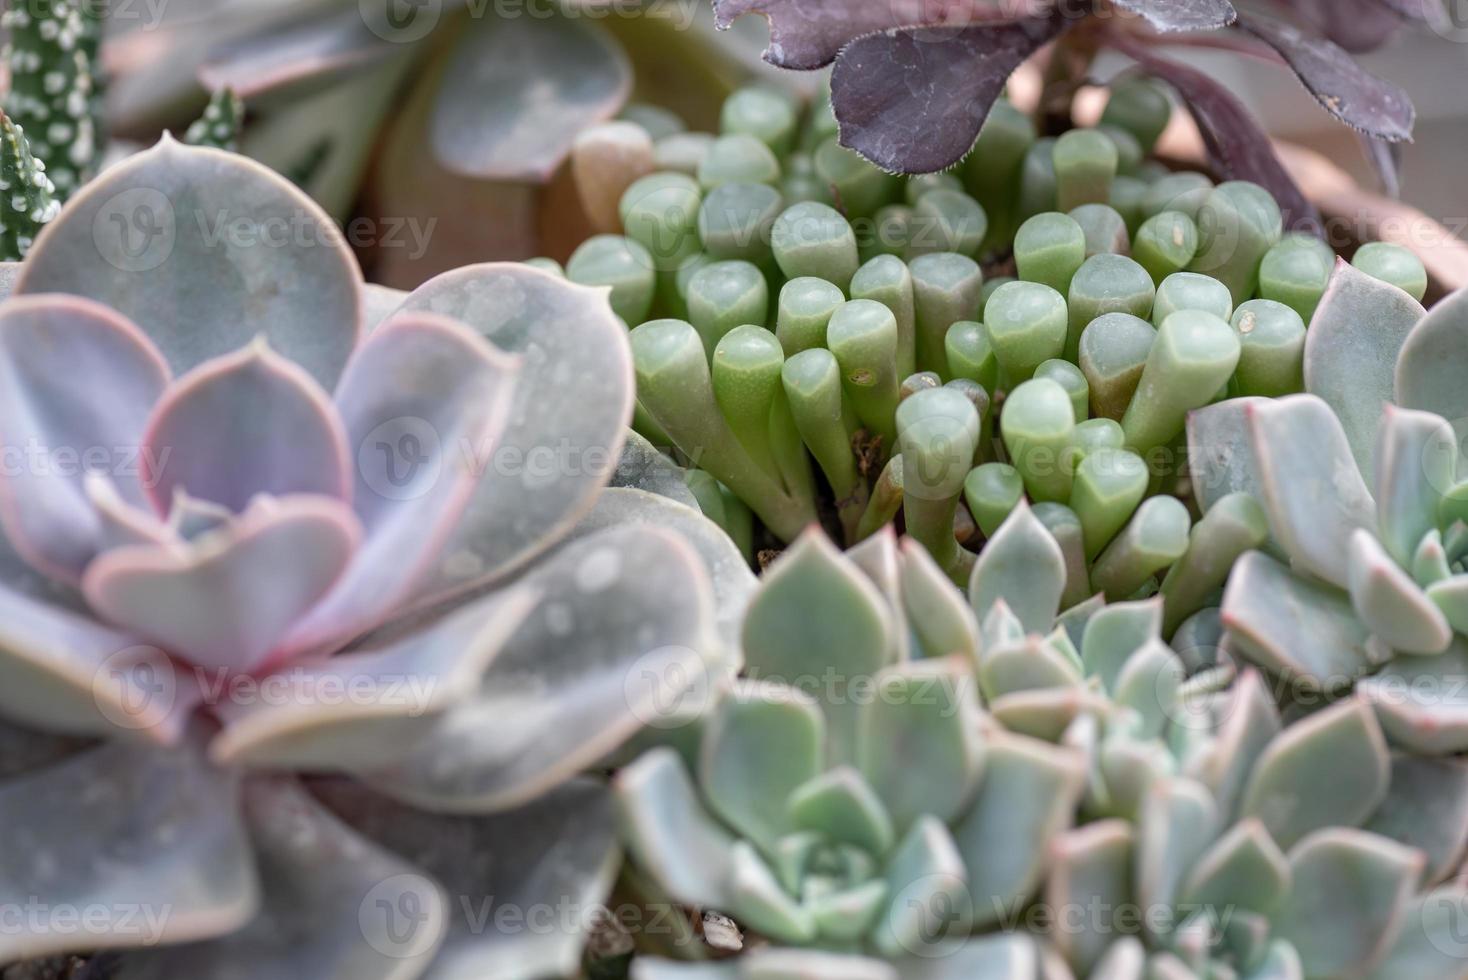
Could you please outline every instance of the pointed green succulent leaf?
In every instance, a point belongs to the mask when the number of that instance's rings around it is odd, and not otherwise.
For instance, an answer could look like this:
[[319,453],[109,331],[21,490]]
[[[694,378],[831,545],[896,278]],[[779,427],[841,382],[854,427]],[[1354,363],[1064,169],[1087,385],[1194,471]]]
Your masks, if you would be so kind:
[[927,550],[911,538],[901,542],[901,591],[905,612],[925,656],[936,657],[959,654],[972,658],[977,655],[979,642],[978,628],[972,612],[952,583],[934,561]]
[[1257,495],[1261,480],[1253,452],[1246,412],[1250,405],[1265,404],[1265,399],[1238,398],[1212,404],[1189,413],[1186,426],[1191,480],[1194,492],[1204,514],[1219,500],[1233,493],[1242,492]]
[[968,871],[975,927],[1010,921],[1031,900],[1042,879],[1052,839],[1070,828],[1085,776],[1080,755],[1021,735],[1004,734],[989,741],[983,775],[970,810],[954,825],[954,838]]
[[1445,755],[1468,751],[1468,693],[1463,690],[1462,678],[1468,675],[1468,640],[1457,635],[1446,653],[1433,656],[1399,656],[1392,659],[1382,670],[1357,684],[1360,696],[1373,706],[1383,729],[1394,744],[1423,755]]
[[1102,820],[1068,832],[1056,839],[1052,847],[1052,865],[1044,898],[1053,909],[1098,909],[1096,916],[1089,913],[1070,917],[1057,924],[1053,940],[1069,964],[1081,975],[1087,975],[1102,959],[1113,938],[1122,932],[1115,919],[1121,909],[1134,900],[1132,884],[1136,835],[1131,825],[1121,820]]
[[1026,631],[1043,635],[1048,633],[1058,613],[1067,575],[1063,553],[1053,537],[1022,501],[984,547],[974,567],[968,590],[970,602],[979,621],[983,622],[996,602],[1002,599],[1015,614]]
[[1386,795],[1390,778],[1390,760],[1383,733],[1369,705],[1352,697],[1288,727],[1260,756],[1243,796],[1240,815],[1259,818],[1282,848],[1290,848],[1313,831],[1332,826],[1358,826],[1374,812]]
[[1460,290],[1440,301],[1411,329],[1401,347],[1395,363],[1394,389],[1396,402],[1404,407],[1433,413],[1452,422],[1459,439],[1468,433],[1468,396],[1461,381],[1468,363],[1468,348],[1464,342],[1468,332],[1468,290]]
[[911,825],[886,865],[885,878],[890,898],[885,917],[878,923],[873,935],[873,944],[887,958],[931,955],[947,937],[967,934],[972,919],[967,876],[962,857],[948,829],[939,818],[925,814]]
[[1231,827],[1198,858],[1178,896],[1183,904],[1223,910],[1232,908],[1270,915],[1290,890],[1291,870],[1288,860],[1260,821],[1247,817]]
[[1351,536],[1349,555],[1349,582],[1351,599],[1358,615],[1375,636],[1394,650],[1410,654],[1437,654],[1446,650],[1453,637],[1453,630],[1443,612],[1388,553],[1374,536],[1364,529],[1357,529]]
[[1087,622],[1082,636],[1081,655],[1087,678],[1098,678],[1104,691],[1110,692],[1114,690],[1129,658],[1144,645],[1160,638],[1162,604],[1157,598],[1139,601],[1111,603],[1097,610]]
[[968,798],[982,766],[982,749],[979,736],[979,701],[967,658],[957,657],[898,665],[881,672],[863,698],[856,733],[856,764],[888,809],[898,834],[904,834],[920,815],[929,814],[948,821],[955,817]]
[[1270,673],[1284,676],[1316,690],[1339,690],[1370,671],[1378,659],[1371,646],[1369,630],[1359,620],[1346,593],[1300,575],[1261,552],[1249,552],[1236,563],[1224,595],[1221,616],[1237,652]]
[[884,855],[896,841],[892,820],[877,794],[859,772],[849,767],[839,767],[821,774],[793,791],[788,803],[792,825],[800,829],[818,832],[827,840],[854,845],[873,855]]
[[1136,897],[1145,909],[1177,906],[1185,881],[1218,833],[1220,817],[1212,796],[1204,786],[1191,780],[1175,778],[1160,780],[1151,786],[1143,802],[1137,828],[1136,863]]
[[816,927],[810,911],[788,894],[759,853],[750,843],[741,840],[735,842],[729,850],[728,911],[741,923],[778,941],[802,944],[812,942],[816,937]]
[[1425,758],[1399,753],[1392,756],[1390,785],[1386,798],[1363,828],[1420,851],[1426,856],[1425,883],[1433,884],[1450,875],[1458,865],[1468,844],[1468,764],[1462,760]]
[[[1351,532],[1359,528],[1375,530],[1375,505],[1358,468],[1345,428],[1327,403],[1315,395],[1298,395],[1278,400],[1250,403],[1244,410],[1250,430],[1253,453],[1260,477],[1259,489],[1276,539],[1301,569],[1342,588],[1346,587]],[[1373,408],[1373,419],[1380,415],[1378,406]],[[1375,424],[1373,420],[1370,437],[1375,440]]]
[[1365,971],[1385,956],[1401,932],[1424,861],[1421,853],[1364,831],[1335,827],[1311,833],[1289,851],[1293,887],[1277,918],[1278,934],[1297,948],[1307,977],[1326,977]]
[[705,811],[703,802],[681,759],[672,748],[654,749],[619,771],[612,785],[624,842],[638,866],[678,901],[694,905],[717,908],[727,904],[728,861],[735,838]]
[[1359,271],[1338,258],[1329,286],[1317,309],[1306,337],[1304,374],[1306,391],[1323,399],[1339,418],[1347,443],[1362,472],[1370,479],[1376,470],[1373,455],[1383,404],[1395,401],[1395,364],[1407,337],[1425,313],[1422,305],[1398,288]]
[[1409,902],[1396,940],[1384,957],[1367,976],[1365,980],[1392,980],[1409,977],[1439,977],[1443,980],[1464,980],[1468,975],[1468,939],[1462,931],[1462,924],[1468,917],[1468,889],[1456,884],[1420,894]]
[[1409,566],[1424,536],[1437,528],[1437,517],[1446,495],[1455,484],[1459,460],[1458,448],[1451,424],[1439,415],[1387,405],[1376,445],[1377,471],[1375,485],[1378,524],[1383,545],[1398,565]]
[[701,748],[699,780],[709,805],[719,817],[765,851],[772,854],[777,841],[791,829],[787,801],[794,790],[816,776],[824,768],[825,726],[817,702],[795,689],[772,682],[738,682],[725,697],[710,722]]
[[849,759],[857,709],[848,693],[852,685],[867,683],[891,660],[893,623],[889,603],[867,577],[817,529],[813,528],[801,536],[768,571],[746,614],[743,635],[746,668],[750,675],[804,686],[815,691],[831,725],[831,749],[839,760]]

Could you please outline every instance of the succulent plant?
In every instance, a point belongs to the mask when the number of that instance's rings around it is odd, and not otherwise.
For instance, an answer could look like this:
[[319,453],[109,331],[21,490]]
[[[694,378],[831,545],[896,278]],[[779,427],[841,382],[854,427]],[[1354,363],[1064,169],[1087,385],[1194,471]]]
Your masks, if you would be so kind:
[[1468,751],[1468,701],[1459,689],[1468,664],[1468,578],[1462,561],[1468,552],[1468,485],[1461,451],[1468,411],[1459,379],[1468,345],[1468,296],[1454,293],[1427,313],[1413,297],[1340,261],[1317,313],[1306,344],[1305,394],[1279,400],[1237,399],[1201,410],[1190,422],[1194,475],[1205,505],[1221,490],[1248,492],[1263,504],[1271,532],[1268,549],[1247,553],[1234,569],[1220,608],[1230,647],[1307,697],[1333,696],[1352,687],[1376,709],[1391,741],[1412,751],[1434,755]]
[[4,111],[28,136],[33,154],[46,164],[58,199],[64,202],[98,170],[104,149],[99,50],[106,3],[89,0],[20,0],[8,4],[0,24],[9,34],[3,55],[11,81],[4,99]]
[[[593,909],[604,899],[618,860],[610,796],[603,781],[581,776],[631,736],[682,675],[736,669],[727,635],[754,580],[730,542],[696,511],[639,489],[608,489],[634,401],[629,346],[604,294],[516,264],[459,269],[404,297],[365,285],[326,213],[276,175],[241,156],[164,141],[97,177],[43,230],[0,311],[0,422],[6,461],[0,484],[0,807],[7,829],[0,853],[0,904],[18,915],[0,938],[0,961],[66,951],[119,951],[119,977],[232,976],[242,967],[275,977],[558,976],[575,973]],[[556,929],[485,928],[486,906],[570,908],[573,920]]]
[[[250,108],[240,150],[294,180],[340,222],[362,230],[355,244],[376,281],[410,289],[437,273],[472,262],[565,253],[598,226],[582,207],[568,177],[579,136],[620,114],[622,125],[579,149],[610,182],[620,166],[638,175],[651,167],[656,144],[682,127],[679,117],[647,99],[711,121],[720,100],[759,63],[756,48],[717,42],[708,5],[619,3],[613,12],[600,2],[540,3],[508,7],[464,0],[411,4],[390,0],[267,0],[221,4],[214,0],[172,0],[150,16],[112,17],[108,64],[117,66],[110,86],[109,117],[118,136],[148,142],[163,128],[180,133],[201,111],[208,93],[231,87]],[[408,219],[418,222],[417,240],[392,230]]]
[[[1393,0],[1353,0],[1346,15],[1313,0],[1272,0],[1274,17],[1252,5],[1239,10],[1228,0],[1097,0],[1073,4],[1041,0],[974,4],[862,2],[833,6],[818,0],[715,0],[719,23],[727,27],[744,14],[762,13],[770,23],[771,41],[764,58],[780,68],[805,70],[832,65],[832,103],[843,144],[888,170],[917,174],[945,170],[967,155],[1013,70],[1049,44],[1045,104],[1066,107],[1072,90],[1084,81],[1097,52],[1110,47],[1138,62],[1144,72],[1170,82],[1188,105],[1208,144],[1215,170],[1226,179],[1258,182],[1273,192],[1292,224],[1314,213],[1273,154],[1266,138],[1231,92],[1194,68],[1156,54],[1157,47],[1178,44],[1216,46],[1277,60],[1287,65],[1327,111],[1374,141],[1397,142],[1410,138],[1415,113],[1405,91],[1362,70],[1337,41],[1315,35],[1325,32],[1355,51],[1381,44],[1405,18],[1428,20],[1427,5]],[[1162,105],[1144,93],[1128,106],[1128,118],[1155,119]],[[1378,164],[1390,154],[1372,153]],[[1151,124],[1153,140],[1162,128]]]
[[226,87],[214,93],[200,118],[193,123],[185,133],[185,142],[193,145],[206,146],[233,152],[238,150],[239,139],[244,120],[244,103],[233,90]]
[[1107,604],[1099,595],[1065,609],[1065,566],[1058,543],[1022,503],[981,556],[964,601],[920,543],[885,530],[843,556],[817,530],[806,533],[769,568],[744,616],[744,678],[707,686],[691,739],[649,750],[614,778],[617,806],[632,867],[666,900],[729,914],[746,932],[740,957],[715,962],[677,962],[693,950],[671,946],[633,959],[636,980],[738,977],[885,978],[1330,978],[1468,975],[1461,935],[1452,926],[1468,908],[1468,890],[1448,883],[1468,843],[1468,770],[1461,761],[1391,751],[1367,702],[1351,697],[1287,724],[1262,673],[1206,642],[1162,642],[1163,600]]
[[42,163],[33,156],[26,135],[15,122],[0,111],[0,193],[8,195],[0,204],[0,213],[5,217],[0,223],[0,262],[17,262],[25,257],[41,228],[54,217],[59,207],[54,195],[55,189]]
[[[611,287],[613,308],[630,326],[638,380],[637,431],[689,466],[690,479],[712,481],[710,515],[741,541],[749,538],[748,513],[717,514],[732,495],[777,539],[788,542],[819,519],[851,545],[897,518],[959,584],[967,581],[977,551],[1024,495],[1066,546],[1072,602],[1099,589],[1114,601],[1154,592],[1191,545],[1184,428],[1188,412],[1228,396],[1273,397],[1302,391],[1306,322],[1325,289],[1308,267],[1335,257],[1320,239],[1285,231],[1279,205],[1258,185],[1162,169],[1135,150],[1167,121],[1126,109],[1136,94],[1118,88],[1106,125],[1037,141],[1030,121],[1006,102],[979,139],[985,149],[958,175],[893,178],[836,144],[822,101],[803,108],[785,93],[753,85],[733,95],[706,152],[632,181],[617,204],[620,227],[586,240],[560,272],[577,283]],[[1186,560],[1169,587],[1169,633],[1223,581],[1231,557]],[[1224,556],[1258,546],[1262,515],[1240,499],[1198,532]],[[1357,266],[1422,293],[1427,285],[1422,262],[1405,249],[1377,244],[1361,248]],[[997,241],[980,195],[999,209]]]

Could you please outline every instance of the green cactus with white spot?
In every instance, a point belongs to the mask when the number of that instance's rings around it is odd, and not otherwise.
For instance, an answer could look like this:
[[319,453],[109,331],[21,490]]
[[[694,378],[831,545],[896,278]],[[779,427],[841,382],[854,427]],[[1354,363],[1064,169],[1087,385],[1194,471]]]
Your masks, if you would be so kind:
[[87,9],[76,0],[30,0],[12,4],[0,21],[11,37],[4,54],[13,82],[4,104],[5,111],[26,133],[35,156],[45,162],[59,199],[64,201],[98,170],[102,148],[100,117],[100,89],[97,70],[102,21],[95,5]]
[[55,189],[43,163],[34,156],[23,129],[0,112],[0,261],[18,261],[24,258],[40,228],[52,219],[60,207],[54,196]]
[[185,140],[188,144],[215,148],[234,152],[238,151],[240,134],[244,117],[244,103],[232,89],[226,87],[215,92],[200,118],[190,125],[185,135]]

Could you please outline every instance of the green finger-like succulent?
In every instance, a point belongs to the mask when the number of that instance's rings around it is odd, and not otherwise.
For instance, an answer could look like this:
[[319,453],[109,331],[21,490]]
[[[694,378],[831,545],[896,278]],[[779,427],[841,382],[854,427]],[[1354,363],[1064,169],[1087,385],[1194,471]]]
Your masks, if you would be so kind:
[[25,134],[11,118],[0,112],[0,183],[6,188],[10,198],[0,202],[5,217],[0,223],[0,261],[17,262],[25,258],[40,231],[58,213],[59,203],[55,197],[55,188],[42,162],[35,158]]
[[244,120],[245,107],[243,102],[233,89],[226,86],[213,93],[201,116],[185,132],[185,142],[195,145],[206,146],[229,151],[237,151]]
[[98,5],[70,0],[40,0],[9,6],[0,21],[9,34],[3,57],[9,69],[10,85],[4,100],[4,112],[28,135],[34,156],[45,162],[58,199],[63,202],[97,171],[103,150],[103,130],[99,112],[100,68],[98,57],[101,29]]

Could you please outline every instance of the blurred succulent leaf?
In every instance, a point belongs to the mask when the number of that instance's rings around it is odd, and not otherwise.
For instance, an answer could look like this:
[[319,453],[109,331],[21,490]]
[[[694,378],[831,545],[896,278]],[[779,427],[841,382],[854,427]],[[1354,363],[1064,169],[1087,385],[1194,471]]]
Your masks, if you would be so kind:
[[1004,734],[988,741],[983,774],[970,810],[954,825],[954,839],[968,869],[975,927],[979,928],[1007,920],[1034,896],[1047,865],[1050,844],[1054,837],[1070,828],[1085,776],[1080,755],[1022,735]]
[[[447,930],[451,903],[438,884],[398,856],[361,837],[316,802],[303,787],[289,779],[259,779],[245,784],[243,804],[261,884],[262,904],[271,910],[236,932],[203,942],[158,947],[125,955],[117,975],[128,980],[165,980],[170,977],[222,975],[244,960],[283,977],[327,965],[366,980],[395,980],[406,966],[427,970]],[[390,910],[413,910],[413,927],[405,930],[386,913]],[[290,929],[278,928],[284,917],[295,925]]]
[[967,876],[963,861],[949,830],[939,818],[925,814],[913,823],[889,859],[884,875],[890,899],[885,917],[876,926],[873,936],[875,947],[890,959],[909,954],[919,956],[930,955],[936,946],[950,935],[965,935],[972,921]]
[[1229,828],[1198,859],[1179,895],[1181,901],[1190,905],[1210,906],[1216,909],[1233,908],[1271,914],[1290,890],[1291,869],[1288,861],[1261,822],[1254,818],[1245,818]]
[[650,875],[679,902],[716,908],[728,905],[727,883],[730,857],[735,838],[706,812],[699,793],[677,753],[668,747],[651,750],[616,774],[613,785],[622,836],[639,868]]
[[735,544],[724,530],[697,510],[644,490],[612,486],[599,494],[592,509],[567,536],[565,542],[571,542],[610,527],[628,526],[665,528],[677,532],[696,552],[708,574],[714,605],[714,626],[724,647],[723,654],[732,667],[740,662],[740,633],[746,610],[757,588],[757,580]]
[[1057,838],[1052,846],[1052,866],[1044,898],[1054,908],[1083,908],[1104,910],[1098,916],[1086,915],[1075,917],[1059,926],[1052,940],[1079,975],[1087,975],[1101,961],[1110,942],[1118,933],[1114,921],[1115,910],[1133,900],[1132,877],[1134,857],[1135,832],[1129,823],[1121,820],[1101,820],[1073,830]]
[[[5,868],[4,899],[20,908],[40,895],[61,906],[172,910],[151,930],[116,915],[108,917],[106,932],[88,934],[87,943],[92,949],[114,949],[211,939],[243,927],[256,915],[260,902],[260,887],[247,833],[239,813],[239,776],[209,765],[204,750],[204,733],[196,728],[176,748],[161,750],[148,744],[109,743],[11,780],[0,787],[0,803],[13,821],[0,851]],[[8,930],[1,955],[14,960],[71,952],[78,942],[74,925]]]
[[1468,914],[1468,892],[1459,884],[1419,894],[1410,900],[1396,940],[1386,955],[1367,976],[1367,980],[1392,980],[1397,977],[1422,976],[1439,976],[1447,980],[1461,980],[1468,975],[1468,945],[1460,928]]
[[1394,744],[1423,755],[1444,755],[1468,751],[1468,693],[1463,690],[1461,679],[1468,671],[1468,641],[1457,635],[1446,653],[1432,656],[1397,656],[1374,675],[1359,682],[1357,689],[1362,698],[1373,706],[1383,729]]
[[[556,552],[519,581],[541,599],[486,668],[473,694],[450,709],[392,765],[371,767],[363,776],[386,794],[443,812],[496,812],[539,796],[612,752],[644,725],[677,724],[682,698],[708,697],[714,674],[705,658],[711,653],[712,605],[707,574],[692,547],[672,531],[624,525],[585,537]],[[526,699],[526,690],[542,692],[541,697]]]
[[1314,831],[1333,826],[1355,827],[1367,819],[1386,797],[1390,776],[1390,760],[1383,735],[1370,706],[1360,699],[1348,699],[1294,724],[1278,736],[1260,756],[1241,801],[1241,817],[1258,817],[1281,847],[1290,848]]
[[[489,816],[448,816],[398,804],[346,778],[313,781],[311,792],[349,827],[416,868],[418,878],[437,882],[455,901],[449,902],[447,930],[432,969],[450,975],[485,976],[504,975],[559,976],[575,974],[595,922],[589,911],[599,906],[611,887],[620,858],[611,793],[602,782],[577,778],[522,807]],[[485,929],[483,919],[502,904],[520,909],[553,908],[576,910],[552,929]]]
[[1293,886],[1277,917],[1279,934],[1297,948],[1306,976],[1323,976],[1368,969],[1386,954],[1402,928],[1423,862],[1421,853],[1363,831],[1338,827],[1316,831],[1289,850]]
[[1218,834],[1221,817],[1211,794],[1199,783],[1185,779],[1162,779],[1149,788],[1139,815],[1136,849],[1136,898],[1145,907],[1156,908],[1173,907],[1179,904],[1182,889],[1188,876]]
[[977,656],[979,640],[977,626],[973,614],[948,578],[921,545],[911,539],[904,539],[901,544],[902,554],[901,574],[902,598],[908,619],[927,657],[961,654],[971,657]]
[[546,182],[569,155],[576,135],[591,124],[611,118],[621,107],[631,90],[631,67],[619,46],[600,24],[583,18],[551,17],[473,17],[459,34],[434,106],[430,131],[436,156],[450,171],[485,180]]
[[[6,441],[18,446],[31,442],[44,448],[141,446],[152,407],[170,381],[169,370],[153,344],[127,319],[96,303],[73,297],[29,297],[8,302],[0,316],[0,357],[8,382],[0,390],[0,410],[8,420]],[[98,553],[102,533],[82,475],[53,467],[7,466],[3,479],[8,504],[0,515],[13,548],[54,577],[77,585],[84,566]],[[122,500],[137,506],[147,505],[140,474],[129,478],[120,471],[120,458],[106,464]],[[105,409],[87,409],[86,400],[105,398]]]
[[1081,654],[1087,677],[1098,678],[1104,691],[1113,692],[1130,656],[1143,646],[1160,638],[1162,603],[1157,598],[1139,601],[1110,603],[1099,609],[1086,622],[1081,645]]
[[1455,484],[1459,453],[1452,427],[1444,418],[1432,413],[1388,406],[1378,436],[1376,455],[1377,471],[1375,484],[1378,524],[1382,544],[1399,565],[1410,567],[1424,537],[1438,527],[1437,516],[1446,492]]
[[1249,407],[1267,404],[1263,398],[1238,398],[1215,403],[1189,413],[1187,423],[1188,460],[1193,490],[1205,514],[1219,500],[1232,493],[1243,492],[1256,496],[1261,480],[1253,452],[1247,418]]
[[1426,858],[1424,884],[1434,884],[1451,875],[1460,862],[1468,842],[1468,768],[1462,760],[1425,758],[1402,753],[1392,755],[1390,784],[1386,799],[1362,828],[1423,852]]

